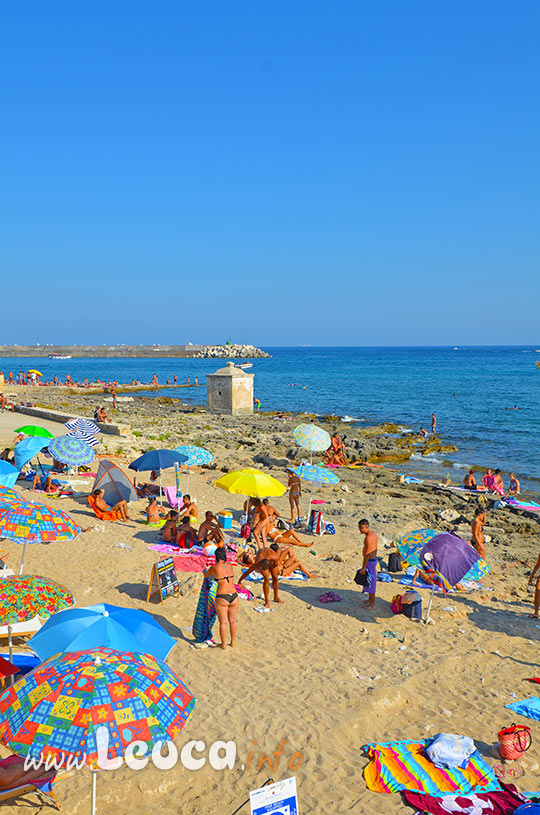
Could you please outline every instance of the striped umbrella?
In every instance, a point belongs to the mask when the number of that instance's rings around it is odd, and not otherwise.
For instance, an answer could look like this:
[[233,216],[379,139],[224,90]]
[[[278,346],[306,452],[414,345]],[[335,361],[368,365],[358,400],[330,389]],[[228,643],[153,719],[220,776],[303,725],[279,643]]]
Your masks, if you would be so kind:
[[321,452],[326,450],[330,447],[331,441],[329,434],[323,429],[313,424],[302,423],[295,428],[293,432],[293,436],[298,445],[312,452],[316,451]]
[[[105,749],[107,758],[120,766],[129,746],[143,742],[145,750],[152,751],[155,744],[174,740],[186,724],[194,709],[196,700],[172,669],[155,657],[141,653],[122,652],[100,646],[93,650],[56,654],[22,678],[0,696],[0,741],[18,755],[68,762],[67,767],[83,760],[92,770],[97,770],[98,749]],[[91,812],[95,813],[96,775],[93,771]]]
[[0,625],[12,624],[29,621],[38,615],[43,620],[57,612],[75,605],[75,599],[72,593],[66,588],[53,580],[37,575],[27,575],[22,577],[11,576],[0,580]]
[[[330,484],[337,484],[340,480],[336,474],[325,468],[315,465],[302,465],[287,468],[302,479],[313,483]],[[313,487],[311,487],[307,518],[309,522],[312,502]]]
[[24,544],[19,573],[23,573],[24,560],[27,543],[48,542],[59,540],[72,540],[82,533],[82,529],[65,512],[42,505],[19,501],[4,505],[0,508],[0,537],[9,538]]
[[76,430],[80,430],[84,431],[93,435],[100,433],[99,427],[93,422],[89,420],[82,418],[74,418],[65,423],[65,426],[71,431]]
[[188,490],[189,470],[189,465],[201,466],[210,463],[214,460],[214,455],[208,449],[193,445],[182,445],[175,448],[175,451],[181,453],[187,457],[185,464],[187,465],[186,488],[186,494]]
[[49,444],[48,449],[54,459],[69,466],[81,466],[90,464],[94,458],[94,453],[92,449],[86,442],[68,435],[64,435],[56,438]]
[[84,442],[92,448],[98,446],[100,442],[93,434],[83,430],[74,430],[69,432],[68,436],[78,439]]

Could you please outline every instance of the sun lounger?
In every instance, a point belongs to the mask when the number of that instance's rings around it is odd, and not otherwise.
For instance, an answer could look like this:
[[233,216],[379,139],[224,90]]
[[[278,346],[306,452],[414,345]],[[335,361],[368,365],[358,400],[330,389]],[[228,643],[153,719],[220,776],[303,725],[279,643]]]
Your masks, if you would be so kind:
[[95,503],[95,498],[91,495],[87,497],[87,501],[90,507],[98,519],[103,520],[107,520],[116,521],[120,519],[120,515],[119,511],[114,511],[110,510],[106,512],[103,512],[96,508]]
[[[35,617],[27,621],[11,624],[11,636],[14,638],[28,638],[37,632],[43,624],[43,622],[37,614]],[[7,639],[9,636],[8,625],[2,625],[0,628],[0,639]]]

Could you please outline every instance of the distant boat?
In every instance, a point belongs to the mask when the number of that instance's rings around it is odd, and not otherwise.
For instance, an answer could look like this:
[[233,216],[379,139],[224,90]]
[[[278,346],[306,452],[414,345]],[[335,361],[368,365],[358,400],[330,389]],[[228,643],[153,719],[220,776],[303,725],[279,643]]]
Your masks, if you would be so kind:
[[72,359],[72,355],[62,354],[56,353],[52,353],[48,355],[50,359],[61,360]]
[[235,366],[245,370],[249,369],[253,367],[253,364],[248,361],[245,362],[236,365],[238,366]]
[[456,348],[455,346],[453,350],[458,350],[460,349],[456,346]]

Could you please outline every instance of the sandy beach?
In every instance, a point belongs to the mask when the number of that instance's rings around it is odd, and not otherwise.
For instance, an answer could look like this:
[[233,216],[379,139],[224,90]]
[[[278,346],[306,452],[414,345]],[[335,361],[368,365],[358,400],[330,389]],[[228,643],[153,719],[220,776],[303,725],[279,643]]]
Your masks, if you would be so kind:
[[[182,594],[157,605],[145,603],[150,572],[160,553],[147,548],[158,541],[160,532],[143,524],[144,499],[129,505],[129,523],[98,521],[85,502],[94,479],[77,475],[73,482],[77,495],[59,500],[30,492],[28,481],[16,487],[24,497],[66,510],[82,527],[94,527],[74,541],[28,546],[25,571],[55,578],[74,592],[78,606],[104,602],[150,611],[178,642],[167,660],[198,700],[193,716],[176,741],[179,751],[191,739],[205,742],[204,757],[214,740],[235,741],[237,753],[235,768],[216,771],[207,763],[199,770],[188,770],[179,762],[173,770],[161,771],[151,765],[139,773],[127,768],[98,774],[98,811],[111,815],[214,812],[230,815],[270,776],[276,780],[296,775],[301,813],[404,812],[399,795],[376,794],[367,790],[362,774],[366,761],[361,748],[365,743],[429,737],[441,731],[471,736],[488,763],[519,771],[518,790],[535,790],[538,785],[537,722],[521,720],[532,727],[533,749],[521,760],[505,767],[494,747],[499,729],[517,718],[504,704],[533,694],[524,679],[537,674],[538,621],[529,619],[532,595],[526,590],[527,576],[538,556],[538,521],[523,513],[487,509],[487,560],[493,571],[476,591],[434,597],[432,625],[416,624],[390,610],[391,597],[399,590],[396,583],[378,583],[376,613],[361,608],[361,590],[352,581],[361,559],[357,520],[364,515],[379,536],[379,555],[386,559],[394,539],[422,526],[455,531],[467,538],[477,498],[446,493],[429,485],[400,484],[396,468],[339,469],[340,484],[318,488],[326,519],[336,526],[336,536],[302,537],[313,546],[296,550],[301,560],[318,578],[304,582],[282,581],[280,590],[284,603],[265,615],[253,611],[258,602],[241,601],[237,645],[234,649],[194,648],[191,629],[202,576],[179,573]],[[120,404],[119,419],[132,427],[128,437],[102,437],[99,451],[125,468],[142,449],[200,443],[216,453],[213,466],[190,470],[190,492],[197,500],[200,518],[206,510],[231,510],[237,522],[243,501],[212,486],[218,476],[239,466],[258,466],[286,483],[285,466],[302,458],[290,435],[298,420],[262,415],[240,420],[184,409],[175,400],[138,400]],[[90,774],[84,769],[54,788],[64,812],[75,814],[89,812]],[[355,431],[350,431],[348,442],[360,457],[369,448],[384,461],[384,432],[363,433],[364,449],[355,445]],[[0,416],[0,445],[12,445],[14,429],[29,417],[6,412]],[[89,399],[61,396],[75,415],[92,416]],[[17,570],[22,547],[5,539],[0,546],[9,553],[8,565]],[[330,589],[341,596],[342,602],[323,606],[317,598]],[[289,511],[287,493],[272,502],[286,518]],[[66,431],[62,424],[38,421],[58,436]],[[173,484],[173,471],[164,472],[164,484]],[[6,813],[19,811],[19,806],[6,804]],[[260,587],[249,584],[259,598]]]

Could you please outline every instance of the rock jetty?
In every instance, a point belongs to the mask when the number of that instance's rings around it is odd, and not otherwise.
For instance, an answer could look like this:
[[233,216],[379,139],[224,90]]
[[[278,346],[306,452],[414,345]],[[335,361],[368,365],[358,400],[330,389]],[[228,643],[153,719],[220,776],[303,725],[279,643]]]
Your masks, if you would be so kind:
[[196,355],[197,358],[266,358],[271,355],[252,345],[244,345],[232,344],[230,345],[218,345],[204,346]]

